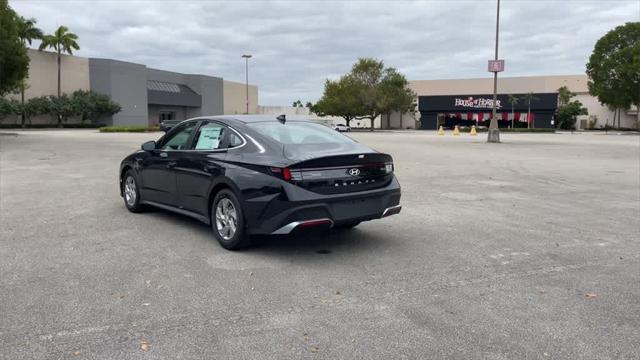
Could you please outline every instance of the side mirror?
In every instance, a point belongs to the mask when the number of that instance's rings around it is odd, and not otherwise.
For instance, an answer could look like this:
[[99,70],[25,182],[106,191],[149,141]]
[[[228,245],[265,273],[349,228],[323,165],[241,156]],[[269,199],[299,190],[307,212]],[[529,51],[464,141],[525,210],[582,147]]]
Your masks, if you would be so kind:
[[144,143],[143,143],[141,147],[142,150],[147,151],[151,151],[156,149],[157,145],[155,141],[148,141]]

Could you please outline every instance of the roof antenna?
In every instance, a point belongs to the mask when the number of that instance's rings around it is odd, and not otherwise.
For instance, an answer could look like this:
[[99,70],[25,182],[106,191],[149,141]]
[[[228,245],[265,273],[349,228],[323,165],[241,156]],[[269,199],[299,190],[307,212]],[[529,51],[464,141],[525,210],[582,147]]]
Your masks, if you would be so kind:
[[277,116],[277,120],[281,122],[283,124],[285,124],[286,120],[286,115],[284,114],[280,114],[282,115]]

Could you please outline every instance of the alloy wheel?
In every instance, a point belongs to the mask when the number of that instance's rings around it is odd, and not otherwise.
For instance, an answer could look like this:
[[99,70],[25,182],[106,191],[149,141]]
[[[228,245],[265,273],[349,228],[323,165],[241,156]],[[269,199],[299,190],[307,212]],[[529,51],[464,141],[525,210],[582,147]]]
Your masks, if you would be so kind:
[[125,200],[128,206],[133,207],[135,204],[137,199],[136,186],[135,181],[132,176],[128,176],[125,181],[125,185],[124,190]]
[[230,240],[235,235],[237,228],[237,213],[232,201],[227,198],[222,198],[218,203],[216,207],[215,218],[216,224],[216,228],[220,236],[225,240]]

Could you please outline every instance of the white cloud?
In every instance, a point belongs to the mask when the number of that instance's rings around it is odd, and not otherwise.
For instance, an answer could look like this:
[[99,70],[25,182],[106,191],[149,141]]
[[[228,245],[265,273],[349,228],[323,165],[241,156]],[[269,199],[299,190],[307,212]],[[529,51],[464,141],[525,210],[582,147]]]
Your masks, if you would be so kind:
[[[410,79],[486,77],[486,60],[493,57],[495,1],[321,1],[307,2],[231,1],[227,2],[183,1],[178,2],[76,1],[12,1],[11,6],[23,16],[36,18],[40,27],[47,33],[62,23],[79,35],[81,56],[109,58],[142,63],[152,67],[175,71],[208,74],[232,80],[244,80],[244,62],[240,54],[249,53],[255,55],[250,61],[250,82],[259,85],[261,104],[288,104],[297,99],[314,101],[321,95],[324,78],[334,78],[347,71],[358,57],[371,56],[384,60],[387,65],[400,69]],[[595,41],[609,30],[626,22],[640,20],[640,1],[580,1],[502,1],[500,57],[508,61],[505,76],[582,73]]]

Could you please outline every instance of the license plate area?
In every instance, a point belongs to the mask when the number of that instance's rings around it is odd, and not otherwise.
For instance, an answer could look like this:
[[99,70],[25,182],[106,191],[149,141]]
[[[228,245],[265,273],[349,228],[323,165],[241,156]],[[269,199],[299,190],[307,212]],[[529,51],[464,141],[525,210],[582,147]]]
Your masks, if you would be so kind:
[[382,206],[382,198],[363,198],[343,201],[337,202],[332,205],[333,215],[336,220],[355,218],[364,217],[368,217],[376,215],[380,215]]

